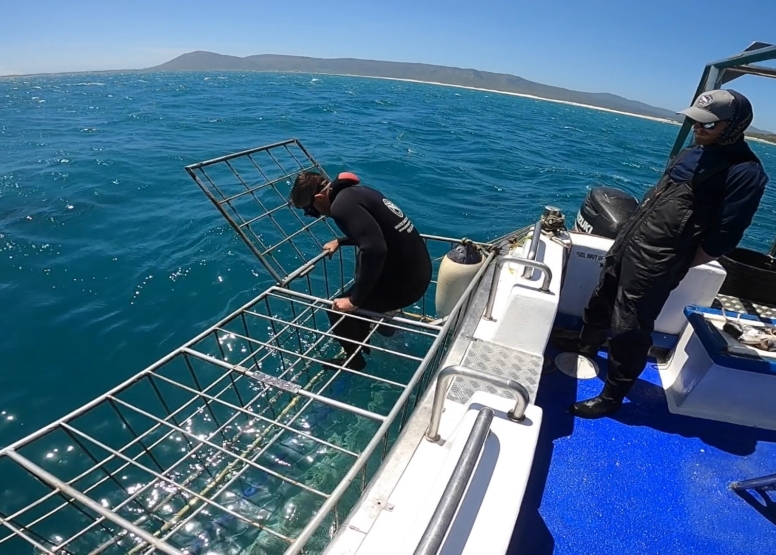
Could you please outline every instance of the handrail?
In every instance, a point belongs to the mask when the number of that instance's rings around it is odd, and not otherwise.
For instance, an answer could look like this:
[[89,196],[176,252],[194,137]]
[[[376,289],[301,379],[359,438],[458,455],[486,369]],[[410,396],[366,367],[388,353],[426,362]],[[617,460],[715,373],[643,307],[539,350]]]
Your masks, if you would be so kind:
[[429,441],[435,442],[440,439],[438,431],[446,393],[450,380],[456,376],[460,376],[482,382],[513,391],[516,401],[515,408],[507,413],[508,418],[516,422],[522,421],[525,417],[525,412],[529,402],[529,394],[523,385],[513,380],[488,374],[459,365],[455,365],[447,367],[440,371],[437,380],[429,427],[426,437]]
[[[528,260],[535,260],[541,238],[541,233],[542,221],[540,220],[536,222],[534,227],[527,257]],[[525,266],[522,277],[528,279],[532,278],[533,272],[533,268],[529,266]]]
[[494,414],[493,408],[485,407],[479,411],[475,421],[448,483],[413,555],[436,555],[455,515],[489,433]]
[[501,269],[506,262],[514,262],[537,269],[544,272],[544,279],[539,290],[546,293],[549,292],[549,288],[552,278],[552,272],[548,265],[534,260],[530,260],[514,255],[506,255],[499,257],[496,263],[488,298],[488,301],[484,317],[488,320],[495,320],[492,317],[492,312]]

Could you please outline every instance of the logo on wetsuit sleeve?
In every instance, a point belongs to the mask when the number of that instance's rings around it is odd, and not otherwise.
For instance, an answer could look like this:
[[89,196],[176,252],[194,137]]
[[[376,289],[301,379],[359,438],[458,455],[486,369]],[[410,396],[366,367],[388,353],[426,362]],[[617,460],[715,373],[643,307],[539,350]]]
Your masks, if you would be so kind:
[[402,232],[411,232],[414,228],[413,224],[410,221],[403,213],[399,207],[389,200],[383,197],[383,202],[388,209],[398,217],[402,219],[398,224],[394,226],[397,231]]
[[403,213],[394,203],[389,200],[385,198],[383,198],[383,202],[394,214],[400,218],[404,217]]

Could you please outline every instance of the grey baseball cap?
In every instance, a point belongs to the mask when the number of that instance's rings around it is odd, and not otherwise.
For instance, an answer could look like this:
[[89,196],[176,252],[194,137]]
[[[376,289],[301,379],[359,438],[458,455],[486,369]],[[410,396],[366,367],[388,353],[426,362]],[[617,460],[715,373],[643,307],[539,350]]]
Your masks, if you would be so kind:
[[729,91],[720,89],[705,92],[698,96],[692,106],[678,113],[682,114],[692,119],[701,123],[709,123],[729,119],[734,115],[736,99]]

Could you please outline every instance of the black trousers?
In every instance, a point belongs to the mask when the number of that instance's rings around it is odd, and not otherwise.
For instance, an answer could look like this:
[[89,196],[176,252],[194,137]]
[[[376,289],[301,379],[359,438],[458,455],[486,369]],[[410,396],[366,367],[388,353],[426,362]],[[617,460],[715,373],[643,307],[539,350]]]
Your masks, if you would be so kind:
[[[422,298],[429,284],[417,284],[413,287],[406,287],[406,282],[390,281],[388,282],[378,282],[371,293],[359,308],[375,312],[383,313],[402,309],[416,302]],[[342,312],[330,311],[328,315],[331,326],[331,333],[337,336],[338,340],[346,354],[350,356],[360,347],[355,342],[363,343],[369,334],[371,322],[362,316],[351,315]],[[350,289],[342,296],[349,297]],[[368,352],[368,348],[364,349]]]
[[660,269],[649,266],[621,251],[612,253],[606,257],[599,282],[588,303],[583,316],[584,322],[580,337],[584,343],[599,347],[606,341],[607,331],[612,330],[609,342],[608,371],[603,394],[618,399],[623,399],[644,369],[652,342],[652,334],[655,322],[673,289],[678,285],[686,271],[682,266],[689,266],[681,257],[677,257],[669,272],[660,273]]

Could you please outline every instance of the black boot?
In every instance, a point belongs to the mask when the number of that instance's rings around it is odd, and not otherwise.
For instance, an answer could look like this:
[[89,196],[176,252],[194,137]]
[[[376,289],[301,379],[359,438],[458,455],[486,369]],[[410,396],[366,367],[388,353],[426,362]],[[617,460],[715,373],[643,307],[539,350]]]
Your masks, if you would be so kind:
[[[385,337],[393,337],[397,330],[395,327],[377,324],[375,324],[377,328],[375,332]],[[385,313],[387,317],[388,316],[395,316],[400,314],[400,310],[393,310]],[[386,320],[390,323],[390,318]]]
[[596,419],[617,412],[623,404],[623,399],[609,394],[604,391],[596,397],[575,403],[570,406],[569,411],[572,415],[588,419]]
[[598,352],[598,346],[588,344],[582,341],[579,336],[570,337],[556,336],[551,339],[550,344],[559,351],[574,353],[593,358],[597,356]]
[[377,325],[376,333],[377,333],[385,337],[393,337],[395,334],[397,328],[389,326],[383,325]]

